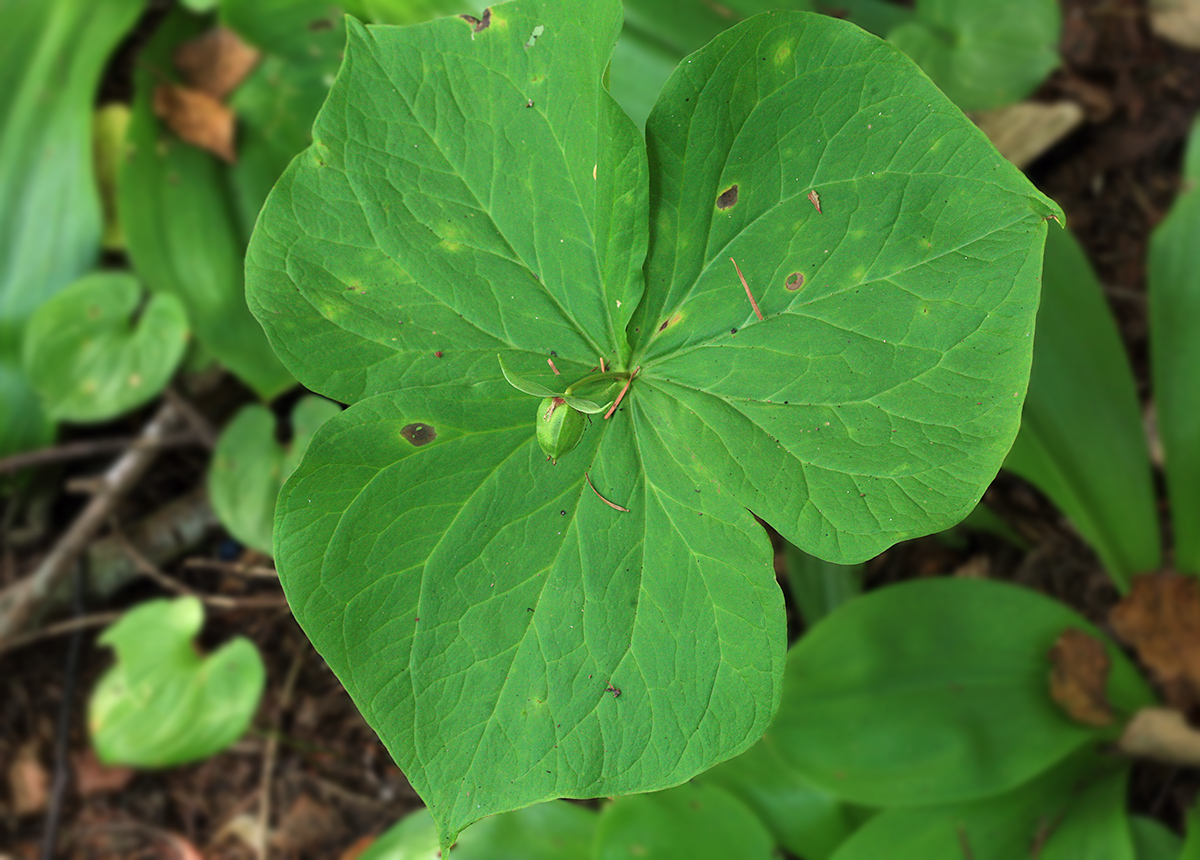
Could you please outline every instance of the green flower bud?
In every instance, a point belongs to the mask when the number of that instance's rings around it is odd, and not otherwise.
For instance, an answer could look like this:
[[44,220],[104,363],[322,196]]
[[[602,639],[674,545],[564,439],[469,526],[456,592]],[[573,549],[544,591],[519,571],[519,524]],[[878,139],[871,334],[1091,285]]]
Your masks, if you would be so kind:
[[554,463],[575,448],[582,436],[587,418],[583,413],[573,408],[560,396],[543,398],[538,408],[537,427],[537,439],[542,449]]

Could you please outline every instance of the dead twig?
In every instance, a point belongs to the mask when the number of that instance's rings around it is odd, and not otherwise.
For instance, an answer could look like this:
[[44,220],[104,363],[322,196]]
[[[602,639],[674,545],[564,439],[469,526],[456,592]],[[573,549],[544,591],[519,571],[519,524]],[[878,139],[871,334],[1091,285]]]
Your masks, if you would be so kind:
[[290,708],[297,680],[307,648],[301,644],[297,649],[281,690],[279,701],[274,720],[275,729],[267,738],[259,793],[260,799],[258,814],[257,843],[254,847],[258,860],[267,860],[267,838],[271,809],[271,789],[278,751],[280,726],[283,716]]
[[122,616],[123,612],[104,612],[74,618],[46,626],[39,630],[20,636],[13,637],[5,641],[0,649],[0,654],[13,651],[50,639],[77,631],[106,626],[116,621]]
[[55,546],[31,575],[0,594],[0,648],[5,641],[23,631],[34,615],[60,584],[70,567],[87,546],[101,526],[108,520],[115,505],[139,480],[156,458],[159,448],[156,444],[168,435],[180,418],[173,404],[167,402],[160,407],[143,429],[138,439],[105,473],[102,488],[95,494]]
[[0,474],[14,473],[29,468],[115,453],[140,447],[144,448],[165,449],[198,444],[201,440],[194,432],[168,434],[157,440],[144,440],[140,438],[106,438],[77,441],[21,453],[0,460]]
[[214,559],[200,558],[189,558],[183,561],[184,568],[217,572],[245,577],[278,580],[278,571],[272,567],[232,562],[226,562]]
[[174,406],[200,442],[209,450],[215,449],[217,441],[217,434],[212,425],[204,415],[197,410],[191,402],[173,388],[169,387],[164,391],[164,396],[167,402]]

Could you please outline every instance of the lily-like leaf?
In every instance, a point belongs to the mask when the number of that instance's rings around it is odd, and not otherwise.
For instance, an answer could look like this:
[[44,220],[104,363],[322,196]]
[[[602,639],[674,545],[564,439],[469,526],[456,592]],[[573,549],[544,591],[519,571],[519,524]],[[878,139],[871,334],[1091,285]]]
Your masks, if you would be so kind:
[[541,398],[560,396],[562,392],[549,388],[538,383],[527,380],[513,373],[506,368],[502,358],[500,358],[500,367],[506,381],[514,388],[524,393]]
[[[280,496],[275,559],[298,619],[431,808],[446,848],[456,831],[482,816],[553,797],[624,793],[669,787],[750,746],[763,732],[780,697],[785,620],[768,541],[752,510],[806,551],[843,563],[864,560],[898,540],[947,527],[970,512],[1013,440],[1027,380],[1046,218],[1059,214],[900,52],[844,22],[802,13],[765,13],[721,34],[670,78],[642,137],[605,91],[602,78],[622,22],[618,0],[523,1],[409,28],[364,27],[350,20],[346,61],[314,128],[313,145],[292,164],[268,199],[247,255],[248,301],[284,362],[308,387],[353,406],[322,429]],[[576,448],[554,466],[537,447],[533,402],[507,382],[495,356],[521,378],[544,373],[549,356],[570,387],[604,365],[619,404],[585,428]]]

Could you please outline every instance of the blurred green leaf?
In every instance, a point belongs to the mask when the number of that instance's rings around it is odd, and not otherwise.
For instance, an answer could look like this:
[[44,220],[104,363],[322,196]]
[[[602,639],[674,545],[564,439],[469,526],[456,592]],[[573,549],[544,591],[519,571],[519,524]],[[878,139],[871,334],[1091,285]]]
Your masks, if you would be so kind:
[[844,565],[825,561],[807,553],[790,543],[785,543],[786,578],[791,595],[807,625],[811,626],[861,592],[864,564]]
[[197,653],[193,639],[202,627],[204,615],[200,601],[193,596],[143,602],[106,630],[96,641],[114,648],[118,662],[100,679],[89,700],[88,723],[94,748],[103,763],[147,767],[167,767],[207,758],[235,742],[246,730],[258,706],[265,679],[265,669],[255,645],[239,636],[204,658]]
[[438,860],[441,856],[436,828],[432,818],[427,809],[422,808],[407,815],[374,840],[364,852],[356,860]]
[[137,65],[135,102],[129,132],[129,154],[118,175],[118,205],[129,254],[137,272],[151,291],[174,294],[183,301],[196,338],[238,377],[264,398],[270,398],[293,386],[294,380],[278,361],[245,303],[243,276],[244,244],[228,189],[227,168],[210,154],[182,143],[158,123],[152,108],[153,92],[165,70],[171,68],[171,53],[179,43],[197,34],[201,24],[184,14],[175,14],[161,26]]
[[813,783],[779,754],[772,732],[769,728],[763,738],[748,751],[698,776],[697,781],[719,785],[744,802],[771,831],[776,841],[790,852],[809,860],[826,860],[857,827],[866,814],[849,806]]
[[92,116],[97,85],[111,53],[140,15],[145,0],[9,0],[4,5],[0,41],[0,161],[0,319],[0,456],[47,442],[53,432],[20,368],[23,326],[39,305],[92,268],[98,256],[103,228],[93,165]]
[[118,174],[125,152],[127,130],[131,117],[129,106],[122,104],[111,104],[98,109],[94,116],[94,155],[97,185],[102,206],[104,229],[102,244],[106,250],[124,251],[124,237],[120,225],[116,199]]
[[1157,820],[1142,815],[1130,815],[1129,820],[1129,829],[1133,844],[1135,860],[1180,860],[1183,841],[1175,832]]
[[[833,860],[1015,860],[1023,858],[1090,860],[1133,860],[1128,833],[1123,831],[1124,812],[1114,800],[1122,798],[1129,767],[1098,762],[1089,752],[1086,759],[1068,762],[1036,780],[995,798],[951,806],[890,809],[876,816],[848,840],[833,856]],[[1080,850],[1089,844],[1089,834],[1080,828],[1096,827],[1098,836],[1112,838],[1094,854]],[[1104,819],[1112,815],[1116,823]]]
[[1165,455],[1166,475],[1175,540],[1175,565],[1178,570],[1200,575],[1200,241],[1200,120],[1193,127],[1185,161],[1185,187],[1167,217],[1151,235],[1148,271],[1152,374],[1159,429]]
[[1031,94],[1060,63],[1058,51],[1062,14],[1057,0],[917,0],[914,17],[888,32],[887,38],[916,61],[937,85],[964,111],[986,110],[1014,103]]
[[[1038,775],[1077,750],[1111,735],[1111,730],[1096,730],[1072,721],[1050,698],[1048,652],[1059,635],[1071,627],[1103,639],[1086,621],[1064,605],[1028,589],[985,580],[933,579],[898,584],[854,599],[809,631],[789,653],[782,704],[771,729],[781,755],[820,786],[839,797],[872,806],[905,806],[960,802],[1002,793]],[[1108,695],[1118,713],[1131,712],[1154,698],[1124,653],[1106,641],[1112,664]]]
[[100,272],[80,279],[39,308],[28,326],[23,353],[24,366],[48,413],[57,421],[94,422],[112,419],[154,398],[167,385],[183,357],[188,343],[188,321],[182,304],[174,295],[158,294],[145,301],[141,287],[133,276],[119,272]]
[[618,797],[602,811],[593,857],[597,860],[625,860],[629,858],[644,857],[661,860],[770,860],[774,857],[774,843],[771,835],[750,809],[733,795],[716,785],[696,781],[659,792]]
[[[301,63],[321,60],[322,47],[318,47],[323,34],[340,29],[342,13],[337,4],[328,0],[219,0],[220,16],[223,24],[267,54],[291,59]],[[338,41],[344,44],[344,34]]]
[[218,6],[218,0],[180,0],[181,4],[190,11],[197,14],[204,14],[213,11]]
[[292,441],[286,449],[276,441],[276,421],[270,410],[260,405],[245,406],[221,433],[208,474],[208,488],[211,502],[219,520],[233,536],[246,545],[269,555],[273,552],[272,536],[276,501],[281,487],[299,463],[316,429],[342,410],[337,404],[316,396],[307,396],[298,401],[292,412]]
[[1102,291],[1078,243],[1067,231],[1051,230],[1047,238],[1041,304],[1038,315],[1033,366],[1020,431],[1004,466],[1037,486],[1063,511],[1093,548],[1122,591],[1134,574],[1156,570],[1162,556],[1147,446],[1133,376],[1122,341]]

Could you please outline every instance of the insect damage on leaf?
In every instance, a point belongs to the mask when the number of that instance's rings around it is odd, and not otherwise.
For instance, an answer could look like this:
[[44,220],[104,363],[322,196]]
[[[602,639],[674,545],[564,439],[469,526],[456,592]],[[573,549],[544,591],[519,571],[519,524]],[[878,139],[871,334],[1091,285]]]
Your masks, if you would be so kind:
[[799,290],[803,286],[805,279],[803,273],[799,272],[794,272],[786,279],[785,284],[786,290],[793,291]]
[[468,14],[463,14],[458,17],[473,25],[473,33],[479,33],[487,29],[491,23],[491,9],[487,8],[483,11],[481,19]]

